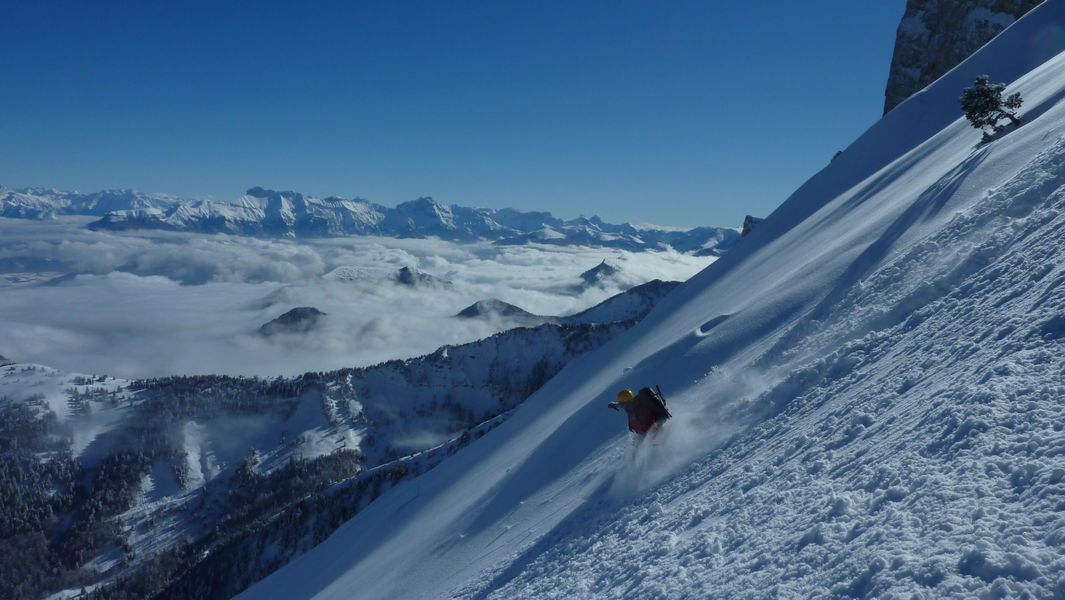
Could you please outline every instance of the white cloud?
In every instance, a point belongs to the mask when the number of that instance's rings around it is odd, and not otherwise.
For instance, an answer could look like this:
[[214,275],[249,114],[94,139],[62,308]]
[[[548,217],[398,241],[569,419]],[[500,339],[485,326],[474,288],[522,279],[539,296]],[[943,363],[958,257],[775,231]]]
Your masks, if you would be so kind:
[[[439,241],[357,237],[302,241],[149,232],[119,233],[84,230],[84,219],[67,218],[45,222],[0,219],[0,264],[11,270],[32,257],[40,279],[73,272],[79,275],[54,285],[0,287],[0,354],[74,371],[106,373],[130,377],[181,373],[286,374],[368,364],[430,352],[441,345],[468,342],[497,332],[502,324],[450,318],[475,300],[496,297],[541,314],[566,314],[582,310],[630,286],[652,279],[686,279],[713,260],[666,252],[636,254],[604,249],[457,244]],[[328,314],[310,334],[262,338],[257,327],[295,306],[313,306]],[[579,274],[606,258],[623,266],[619,281],[574,293]],[[386,277],[406,265],[453,282],[448,288],[414,289],[392,283]],[[337,269],[358,275],[352,280],[334,280],[329,274]]]

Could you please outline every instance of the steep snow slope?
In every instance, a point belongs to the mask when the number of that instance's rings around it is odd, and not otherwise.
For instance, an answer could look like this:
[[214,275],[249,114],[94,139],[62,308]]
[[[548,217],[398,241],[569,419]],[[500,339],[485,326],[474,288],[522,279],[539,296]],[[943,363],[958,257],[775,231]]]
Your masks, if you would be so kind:
[[[0,499],[0,535],[9,551],[0,557],[0,598],[32,598],[62,588],[98,587],[104,597],[175,597],[230,597],[316,544],[392,484],[425,471],[504,420],[512,410],[575,357],[599,347],[640,320],[677,283],[655,281],[616,296],[576,316],[529,328],[515,328],[466,345],[443,346],[429,355],[370,366],[271,379],[216,376],[182,376],[134,381],[68,373],[34,364],[11,364],[0,356]],[[19,557],[28,552],[42,556],[27,573]]]
[[640,320],[664,297],[681,282],[655,279],[631,288],[622,294],[618,294],[592,307],[571,315],[563,316],[549,316],[532,314],[517,306],[495,299],[476,302],[456,314],[457,318],[495,319],[525,327],[535,326],[544,323],[556,323],[573,325]]
[[[1065,423],[1059,407],[1065,392],[1065,271],[1058,258],[1065,247],[1065,60],[1065,2],[1053,0],[1037,8],[932,86],[895,109],[806,184],[731,252],[667,297],[640,325],[607,346],[570,364],[501,426],[423,477],[395,488],[314,550],[246,592],[247,598],[796,597],[992,597],[1065,595],[1065,451]],[[1025,126],[986,146],[959,116],[955,98],[974,76],[985,71],[1026,97]],[[632,448],[620,418],[603,407],[618,387],[660,382],[675,416],[657,443]]]

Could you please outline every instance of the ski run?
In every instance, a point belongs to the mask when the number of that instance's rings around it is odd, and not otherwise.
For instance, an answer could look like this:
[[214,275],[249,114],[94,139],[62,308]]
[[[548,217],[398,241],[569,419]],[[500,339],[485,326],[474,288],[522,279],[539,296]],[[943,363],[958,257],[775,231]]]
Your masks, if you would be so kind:
[[[317,547],[246,591],[241,598],[785,598],[796,597],[941,598],[1065,598],[1065,264],[1065,39],[1065,0],[1052,0],[1038,7],[945,76],[889,113],[803,186],[730,252],[665,298],[639,325],[597,351],[573,361],[501,425],[428,473],[394,487]],[[956,97],[983,72],[1023,95],[1022,126],[985,145],[960,114]],[[659,383],[674,416],[658,439],[634,446],[620,415],[605,408],[619,388]]]

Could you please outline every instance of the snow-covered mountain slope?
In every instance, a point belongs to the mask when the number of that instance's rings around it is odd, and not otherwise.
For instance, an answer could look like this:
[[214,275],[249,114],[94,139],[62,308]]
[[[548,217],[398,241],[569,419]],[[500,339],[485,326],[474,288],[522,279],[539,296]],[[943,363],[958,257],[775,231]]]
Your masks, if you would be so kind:
[[160,211],[174,207],[181,203],[181,199],[161,194],[147,194],[128,189],[120,190],[108,190],[91,193],[70,192],[44,188],[11,189],[0,186],[0,216],[12,218],[22,218],[37,219],[50,218],[60,214],[103,216],[114,211]]
[[381,225],[388,217],[387,208],[359,199],[349,200],[337,197],[317,198],[290,191],[276,191],[255,187],[233,202],[223,202],[200,200],[179,203],[165,209],[137,209],[112,211],[90,224],[90,228],[115,230],[136,229],[152,229],[268,236],[311,236],[380,234],[386,230]]
[[38,188],[13,190],[0,187],[0,217],[40,219],[63,215],[88,215],[101,217],[88,225],[91,229],[120,231],[141,229],[298,238],[356,235],[374,235],[404,238],[437,238],[458,242],[491,241],[507,245],[534,243],[549,245],[574,245],[615,248],[633,251],[659,250],[666,246],[685,253],[721,254],[740,238],[735,228],[697,227],[685,230],[627,224],[608,224],[597,217],[562,220],[546,212],[524,212],[511,209],[472,208],[442,204],[427,196],[389,208],[366,200],[335,197],[319,198],[296,192],[252,188],[235,201],[185,200],[124,190],[86,194]]
[[389,208],[366,200],[335,197],[319,198],[292,191],[274,191],[255,186],[235,201],[186,200],[159,194],[146,194],[130,190],[115,190],[92,193],[69,192],[42,188],[9,189],[0,186],[0,217],[32,219],[44,219],[66,214],[101,217],[87,225],[92,229],[124,231],[140,229],[257,236],[306,238],[353,235],[373,235],[403,238],[437,238],[457,242],[490,241],[506,245],[538,244],[618,248],[631,251],[659,250],[666,246],[681,252],[720,255],[739,239],[738,231],[732,228],[698,227],[683,229],[606,223],[597,217],[562,220],[546,212],[524,212],[511,209],[468,208],[456,205],[444,205],[427,196]]
[[640,320],[663,298],[681,283],[656,279],[629,289],[625,293],[616,295],[590,308],[572,315],[557,317],[560,322],[571,324],[596,323],[614,322],[624,320]]
[[[0,535],[10,551],[0,555],[0,597],[36,598],[40,592],[85,585],[99,587],[102,597],[142,597],[152,592],[204,591],[203,574],[222,568],[231,579],[205,586],[215,595],[237,592],[308,548],[307,535],[318,541],[396,481],[417,476],[506,418],[506,414],[577,356],[597,348],[630,327],[661,297],[639,290],[614,297],[593,314],[621,319],[550,324],[506,331],[473,343],[443,347],[427,356],[298,377],[268,379],[216,376],[186,376],[133,380],[65,373],[40,365],[0,363],[0,462],[8,466],[0,470]],[[305,307],[272,322],[262,332],[280,336],[325,315]],[[40,565],[19,573],[18,552],[40,553]],[[271,548],[268,557],[241,562],[249,548]]]
[[[922,93],[896,108],[803,186],[729,253],[669,295],[639,325],[600,350],[572,362],[503,424],[422,477],[392,489],[318,547],[244,593],[243,598],[385,598],[1052,597],[1064,593],[1065,424],[1060,409],[1065,392],[1065,266],[1065,54],[1065,1],[1053,0],[1038,7]],[[957,110],[958,91],[984,71],[1024,95],[1025,125],[985,147]],[[659,439],[633,448],[619,416],[604,408],[618,388],[660,382],[674,416]]]

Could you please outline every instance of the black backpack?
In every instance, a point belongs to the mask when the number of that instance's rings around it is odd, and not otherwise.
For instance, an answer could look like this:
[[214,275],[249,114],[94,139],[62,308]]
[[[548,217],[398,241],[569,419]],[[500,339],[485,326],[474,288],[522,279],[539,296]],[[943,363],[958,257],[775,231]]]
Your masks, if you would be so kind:
[[651,404],[656,421],[661,421],[673,417],[666,406],[666,403],[660,392],[656,384],[655,389],[646,387],[640,390],[639,395],[648,397],[652,400]]

